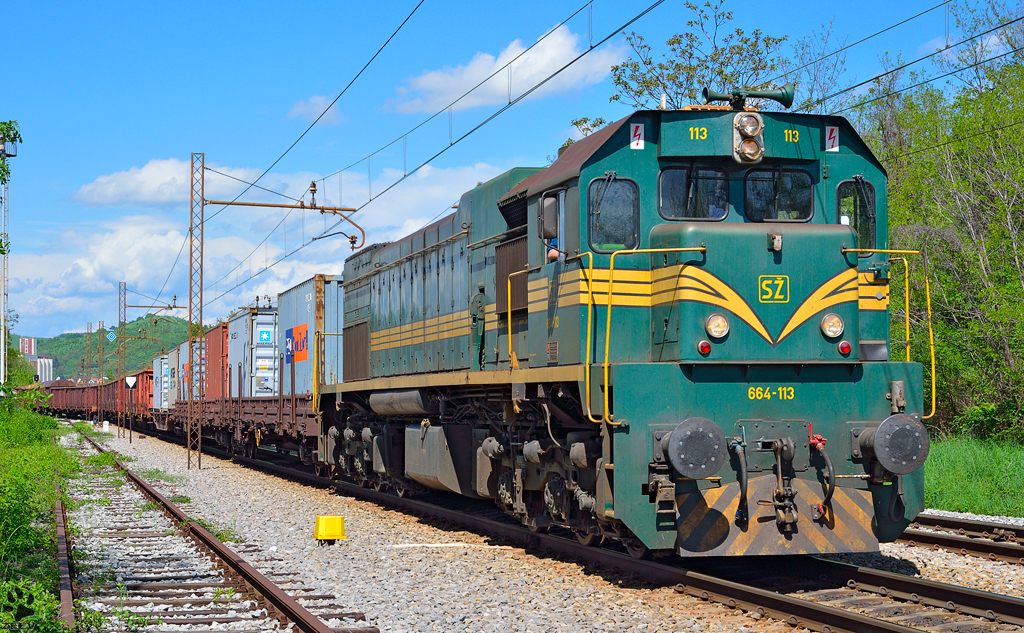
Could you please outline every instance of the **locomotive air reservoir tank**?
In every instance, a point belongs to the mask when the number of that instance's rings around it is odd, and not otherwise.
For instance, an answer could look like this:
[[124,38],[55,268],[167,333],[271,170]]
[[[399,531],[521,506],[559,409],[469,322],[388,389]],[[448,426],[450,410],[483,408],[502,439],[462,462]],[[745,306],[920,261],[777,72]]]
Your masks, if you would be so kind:
[[880,542],[894,540],[923,507],[921,467],[928,453],[922,365],[901,360],[906,342],[889,340],[889,281],[920,254],[888,249],[885,171],[845,118],[747,108],[747,98],[790,106],[793,96],[791,86],[777,92],[706,94],[709,105],[636,112],[567,147],[549,168],[516,168],[465,193],[456,212],[397,242],[366,248],[345,261],[344,377],[320,388],[320,460],[335,473],[405,494],[424,487],[490,499],[531,528],[568,527],[585,543],[619,538],[636,557],[658,550],[688,556],[757,555],[876,551]]

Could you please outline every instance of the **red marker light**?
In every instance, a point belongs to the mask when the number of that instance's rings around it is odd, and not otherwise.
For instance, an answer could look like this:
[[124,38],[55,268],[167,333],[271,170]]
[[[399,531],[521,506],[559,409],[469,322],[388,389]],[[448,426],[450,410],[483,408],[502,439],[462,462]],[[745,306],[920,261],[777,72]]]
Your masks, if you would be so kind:
[[706,356],[710,353],[711,349],[711,345],[709,341],[705,340],[701,340],[698,344],[698,350],[700,354]]
[[840,354],[844,355],[848,355],[851,351],[851,344],[847,341],[843,340],[838,343],[837,347]]

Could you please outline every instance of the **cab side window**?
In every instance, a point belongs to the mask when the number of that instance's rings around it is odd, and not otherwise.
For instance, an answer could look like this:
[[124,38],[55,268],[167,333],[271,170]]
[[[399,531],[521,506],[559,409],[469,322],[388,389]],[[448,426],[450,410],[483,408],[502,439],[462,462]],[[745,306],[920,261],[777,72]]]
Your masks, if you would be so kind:
[[633,249],[639,245],[639,187],[631,180],[618,178],[611,173],[608,177],[593,180],[588,187],[589,238],[592,248],[599,252],[608,252]]
[[858,248],[875,248],[875,194],[873,186],[862,177],[858,176],[855,179],[841,182],[837,189],[837,223],[851,225],[858,236]]

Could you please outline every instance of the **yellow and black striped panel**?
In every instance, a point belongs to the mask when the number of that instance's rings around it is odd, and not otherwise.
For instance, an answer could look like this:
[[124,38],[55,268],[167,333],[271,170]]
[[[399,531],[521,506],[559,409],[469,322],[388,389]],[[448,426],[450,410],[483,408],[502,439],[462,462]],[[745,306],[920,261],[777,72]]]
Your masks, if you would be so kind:
[[776,522],[774,507],[757,505],[758,500],[773,499],[776,483],[774,474],[749,479],[748,500],[749,521],[742,527],[736,524],[735,515],[739,502],[739,483],[733,483],[710,489],[694,491],[677,496],[678,551],[680,555],[735,556],[868,552],[878,551],[878,541],[872,528],[874,515],[870,491],[838,487],[830,504],[831,508],[822,521],[813,521],[811,511],[824,497],[820,482],[797,479],[793,481],[799,518],[796,529],[788,535],[782,532]]
[[370,351],[375,352],[410,345],[417,345],[429,342],[439,341],[455,337],[470,335],[471,319],[468,310],[452,314],[419,321],[374,332],[370,336]]
[[888,309],[889,305],[889,297],[890,289],[888,280],[877,281],[872,272],[859,272],[859,297],[858,306],[860,310],[869,311],[883,311]]

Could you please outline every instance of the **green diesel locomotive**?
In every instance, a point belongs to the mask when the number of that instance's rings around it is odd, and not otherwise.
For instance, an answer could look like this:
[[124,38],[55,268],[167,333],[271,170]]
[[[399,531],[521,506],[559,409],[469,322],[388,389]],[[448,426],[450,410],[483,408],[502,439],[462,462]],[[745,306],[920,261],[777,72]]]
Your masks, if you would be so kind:
[[[845,118],[762,111],[744,106],[748,96],[792,103],[792,89],[775,92],[706,95],[730,104],[636,112],[567,147],[547,168],[515,168],[466,192],[454,213],[401,240],[365,248],[344,262],[343,381],[319,386],[320,433],[316,460],[332,473],[405,494],[422,487],[489,499],[533,529],[568,528],[584,543],[618,538],[635,557],[663,551],[686,556],[798,554],[875,551],[879,542],[894,540],[923,507],[922,469],[930,445],[923,419],[923,366],[890,360],[889,287],[893,251],[887,251],[886,172]],[[330,334],[316,334],[318,349]]]

